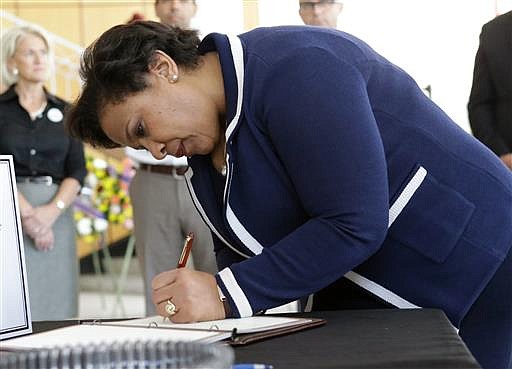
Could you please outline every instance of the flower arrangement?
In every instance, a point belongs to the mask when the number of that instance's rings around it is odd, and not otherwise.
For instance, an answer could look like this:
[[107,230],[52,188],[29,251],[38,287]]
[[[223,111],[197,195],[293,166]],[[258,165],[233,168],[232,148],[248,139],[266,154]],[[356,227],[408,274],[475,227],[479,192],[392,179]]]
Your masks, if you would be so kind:
[[86,152],[86,166],[88,173],[79,197],[74,201],[76,229],[79,238],[88,243],[97,242],[101,235],[106,232],[110,224],[120,224],[130,231],[133,227],[133,214],[128,192],[128,186],[134,174],[133,163],[127,158],[121,161],[113,159],[105,160],[90,152]]

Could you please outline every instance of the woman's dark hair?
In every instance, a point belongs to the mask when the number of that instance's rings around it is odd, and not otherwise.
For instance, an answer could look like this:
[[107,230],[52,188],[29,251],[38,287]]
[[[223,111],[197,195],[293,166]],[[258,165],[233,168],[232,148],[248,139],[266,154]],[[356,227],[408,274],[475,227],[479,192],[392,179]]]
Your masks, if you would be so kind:
[[67,115],[66,126],[71,135],[96,147],[112,148],[120,146],[108,138],[101,128],[99,118],[102,109],[108,104],[115,104],[120,103],[130,95],[143,90],[148,86],[146,79],[151,64],[157,50],[161,50],[171,57],[182,68],[193,69],[197,67],[199,58],[198,46],[200,42],[196,30],[185,30],[151,21],[137,21],[132,23],[115,26],[105,32],[92,44],[85,50],[81,64],[80,75],[84,83],[82,93],[72,106]]

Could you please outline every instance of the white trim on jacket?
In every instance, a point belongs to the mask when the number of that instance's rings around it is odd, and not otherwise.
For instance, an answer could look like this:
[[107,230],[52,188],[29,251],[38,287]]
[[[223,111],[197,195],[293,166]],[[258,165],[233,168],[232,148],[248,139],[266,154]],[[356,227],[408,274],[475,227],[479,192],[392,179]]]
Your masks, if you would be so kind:
[[[228,36],[237,78],[238,91],[236,112],[234,117],[227,127],[226,134],[226,144],[228,144],[231,135],[238,123],[240,117],[243,99],[244,62],[243,57],[243,48],[239,37]],[[242,241],[244,245],[256,255],[262,253],[263,247],[246,229],[235,215],[229,203],[229,189],[231,169],[229,163],[229,156],[227,156],[227,176],[224,197],[226,204],[226,216],[228,223],[237,237]],[[345,277],[376,296],[399,308],[420,308],[420,307],[402,298],[384,287],[353,271],[345,273]],[[239,312],[241,317],[252,316],[253,312],[248,299],[229,267],[219,272],[219,276],[225,285]],[[425,178],[427,173],[426,168],[420,167],[396,200],[389,209],[388,229],[390,227],[410,200]],[[236,252],[245,257],[249,257],[238,250],[221,237],[219,233],[208,220],[207,222],[211,229],[223,242]],[[204,219],[208,219],[196,198],[193,197]]]

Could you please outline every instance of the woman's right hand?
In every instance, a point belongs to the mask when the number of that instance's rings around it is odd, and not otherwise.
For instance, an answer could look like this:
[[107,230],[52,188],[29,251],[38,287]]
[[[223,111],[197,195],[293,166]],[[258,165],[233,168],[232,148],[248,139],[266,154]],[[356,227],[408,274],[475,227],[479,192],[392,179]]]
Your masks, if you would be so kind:
[[22,221],[22,225],[23,229],[28,236],[34,240],[37,249],[43,251],[47,251],[53,248],[54,237],[52,229],[47,227],[43,224],[34,216],[34,212],[27,212],[23,214]]
[[[226,317],[223,303],[220,298],[215,277],[207,273],[186,268],[179,268],[161,273],[154,277],[152,281],[152,298],[158,314],[165,317],[176,323],[184,323],[223,319]],[[167,313],[166,308],[168,302],[173,304],[177,309],[176,313],[171,316]]]

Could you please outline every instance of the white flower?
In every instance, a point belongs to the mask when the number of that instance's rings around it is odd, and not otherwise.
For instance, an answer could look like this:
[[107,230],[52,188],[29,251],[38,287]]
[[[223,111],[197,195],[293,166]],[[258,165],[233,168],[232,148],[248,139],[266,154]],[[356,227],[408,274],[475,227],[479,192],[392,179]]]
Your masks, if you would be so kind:
[[88,173],[85,179],[85,182],[89,188],[93,189],[96,188],[96,187],[98,183],[98,179],[96,175],[94,173],[90,172],[91,173]]
[[76,224],[77,231],[80,236],[85,236],[89,235],[93,232],[91,219],[84,217],[79,220]]
[[112,204],[110,207],[110,212],[115,215],[120,214],[122,209],[121,210],[121,206],[117,204]]
[[104,232],[108,227],[108,221],[105,219],[99,218],[95,218],[94,221],[94,229],[98,232]]
[[93,161],[93,166],[98,169],[106,169],[108,165],[106,161],[102,159],[98,158],[95,158]]

